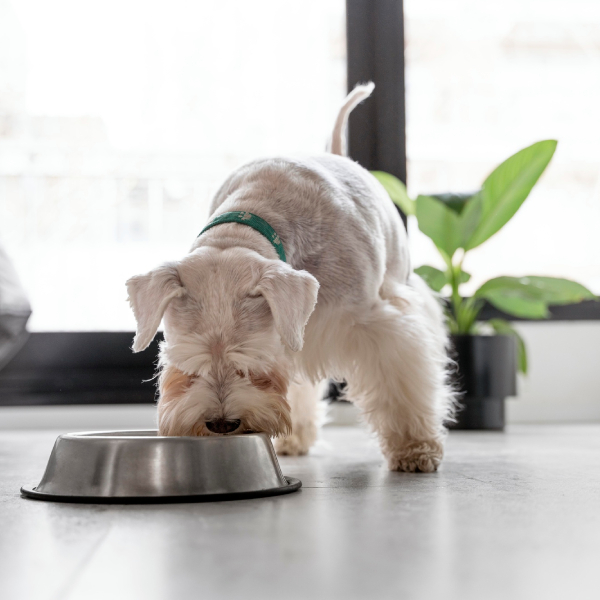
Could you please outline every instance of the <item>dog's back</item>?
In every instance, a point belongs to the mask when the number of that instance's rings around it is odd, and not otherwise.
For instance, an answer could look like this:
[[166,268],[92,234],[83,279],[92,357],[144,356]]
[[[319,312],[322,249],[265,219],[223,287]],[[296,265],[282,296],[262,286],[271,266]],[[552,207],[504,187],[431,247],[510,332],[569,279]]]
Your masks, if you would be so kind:
[[343,134],[349,113],[361,100],[369,96],[373,88],[372,84],[356,88],[349,96],[336,119],[331,145],[332,153],[304,159],[288,158],[262,159],[245,165],[232,174],[217,193],[211,205],[211,218],[228,211],[241,210],[258,214],[275,229],[283,242],[288,260],[293,268],[306,270],[321,282],[319,297],[321,303],[343,296],[350,302],[353,297],[362,302],[380,291],[386,272],[398,281],[406,282],[410,271],[410,262],[406,242],[406,232],[395,206],[379,182],[361,166],[342,155],[344,145]]

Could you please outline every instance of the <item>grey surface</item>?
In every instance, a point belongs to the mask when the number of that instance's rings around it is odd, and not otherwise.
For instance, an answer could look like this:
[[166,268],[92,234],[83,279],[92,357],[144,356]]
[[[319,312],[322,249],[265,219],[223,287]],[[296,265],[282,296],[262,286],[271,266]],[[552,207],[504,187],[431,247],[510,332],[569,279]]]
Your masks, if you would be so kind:
[[84,432],[61,434],[56,440],[44,474],[39,484],[31,482],[21,488],[25,495],[50,499],[54,496],[84,498],[89,500],[144,499],[171,497],[203,496],[263,492],[290,488],[280,469],[271,441],[267,433],[202,437],[159,437],[156,430],[127,431]]
[[449,438],[447,457],[440,472],[430,475],[387,473],[377,449],[362,430],[354,428],[324,429],[323,439],[308,458],[281,458],[283,473],[303,480],[304,488],[298,493],[274,498],[190,505],[113,506],[54,504],[19,498],[21,484],[40,478],[57,432],[1,433],[0,442],[0,599],[84,599],[288,598],[459,599],[463,600],[563,598],[600,598],[600,426],[514,426],[506,433],[454,432]]

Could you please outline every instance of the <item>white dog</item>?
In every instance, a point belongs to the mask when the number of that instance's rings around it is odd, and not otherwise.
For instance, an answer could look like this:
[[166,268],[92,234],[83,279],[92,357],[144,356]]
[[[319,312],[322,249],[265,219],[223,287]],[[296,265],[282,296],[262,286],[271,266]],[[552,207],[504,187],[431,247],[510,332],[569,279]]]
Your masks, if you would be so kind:
[[210,221],[185,258],[129,280],[126,284],[138,327],[132,350],[141,351],[150,344],[164,316],[165,341],[161,347],[158,416],[161,435],[208,435],[263,431],[275,437],[279,453],[305,454],[316,438],[318,407],[326,377],[347,380],[349,397],[361,408],[366,419],[377,434],[391,470],[434,472],[443,457],[444,426],[452,408],[452,393],[446,382],[446,339],[441,308],[423,281],[412,273],[404,225],[386,192],[370,173],[343,155],[343,136],[350,111],[373,91],[373,84],[357,87],[347,98],[335,123],[330,154],[308,159],[272,158],[253,162],[232,173],[212,201]]

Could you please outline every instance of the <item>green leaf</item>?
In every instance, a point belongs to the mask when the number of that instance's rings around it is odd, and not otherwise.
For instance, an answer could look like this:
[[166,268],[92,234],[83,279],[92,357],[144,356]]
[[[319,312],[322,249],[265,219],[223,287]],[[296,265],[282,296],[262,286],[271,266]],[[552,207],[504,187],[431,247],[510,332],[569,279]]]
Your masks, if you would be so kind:
[[481,244],[502,228],[513,216],[525,200],[552,158],[558,143],[554,140],[544,140],[536,143],[518,152],[506,160],[493,171],[484,182],[481,193],[482,203],[482,211],[479,223],[466,243],[465,250],[471,249]]
[[435,245],[445,253],[449,259],[460,246],[460,239],[459,216],[442,202],[430,196],[419,195],[416,200],[416,213],[419,229],[433,241]]
[[428,195],[443,203],[449,208],[459,215],[461,214],[465,206],[470,200],[474,196],[480,191],[468,193],[453,193],[431,194]]
[[[473,295],[486,298],[489,293],[494,293],[498,291],[505,291],[518,293],[536,298],[541,300],[541,291],[537,288],[533,286],[524,278],[520,278],[507,276],[503,276],[491,279],[484,283]],[[522,281],[524,279],[527,281]]]
[[407,215],[415,215],[415,202],[408,196],[406,187],[402,181],[393,175],[383,171],[371,171],[372,175],[381,183],[394,203],[398,206],[403,213]]
[[547,318],[550,314],[546,303],[540,300],[536,300],[524,297],[520,297],[500,294],[496,294],[487,296],[487,300],[498,309],[506,313],[523,318],[536,319],[542,319]]
[[503,311],[520,317],[531,318],[543,318],[548,316],[548,305],[553,305],[573,303],[588,299],[596,299],[595,295],[582,285],[574,281],[558,278],[534,276],[518,277],[500,277],[490,280],[482,285],[475,293],[476,297],[484,298]]
[[598,298],[588,289],[575,281],[559,278],[535,276],[527,276],[519,279],[519,281],[533,286],[539,290],[541,298],[549,305],[556,305],[576,303],[585,300],[594,300]]
[[460,241],[460,247],[467,249],[471,238],[474,232],[480,224],[483,208],[483,201],[481,193],[477,193],[467,201],[460,215],[459,223],[461,243]]
[[484,283],[475,293],[473,297],[484,298],[499,309],[513,315],[525,318],[541,319],[549,315],[547,304],[543,297],[540,289],[522,278],[506,277],[499,277]]
[[436,292],[440,292],[443,287],[448,283],[446,273],[436,268],[426,265],[424,265],[413,270],[418,275],[423,278],[430,288]]
[[468,282],[471,278],[471,275],[461,269],[459,276],[459,282],[460,284]]
[[526,347],[523,339],[519,333],[506,321],[502,319],[490,319],[488,322],[495,332],[501,335],[514,335],[517,341],[518,363],[519,371],[526,375],[528,370],[528,364]]

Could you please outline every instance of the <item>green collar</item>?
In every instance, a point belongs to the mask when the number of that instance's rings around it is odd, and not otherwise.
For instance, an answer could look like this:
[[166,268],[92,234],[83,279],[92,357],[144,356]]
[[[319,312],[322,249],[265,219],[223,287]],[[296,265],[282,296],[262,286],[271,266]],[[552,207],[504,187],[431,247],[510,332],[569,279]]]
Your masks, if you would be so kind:
[[206,225],[200,233],[198,237],[203,233],[216,225],[227,223],[237,223],[249,226],[256,230],[269,240],[275,249],[279,257],[282,261],[286,262],[286,255],[281,240],[273,228],[263,219],[249,212],[241,211],[225,212],[218,216]]

